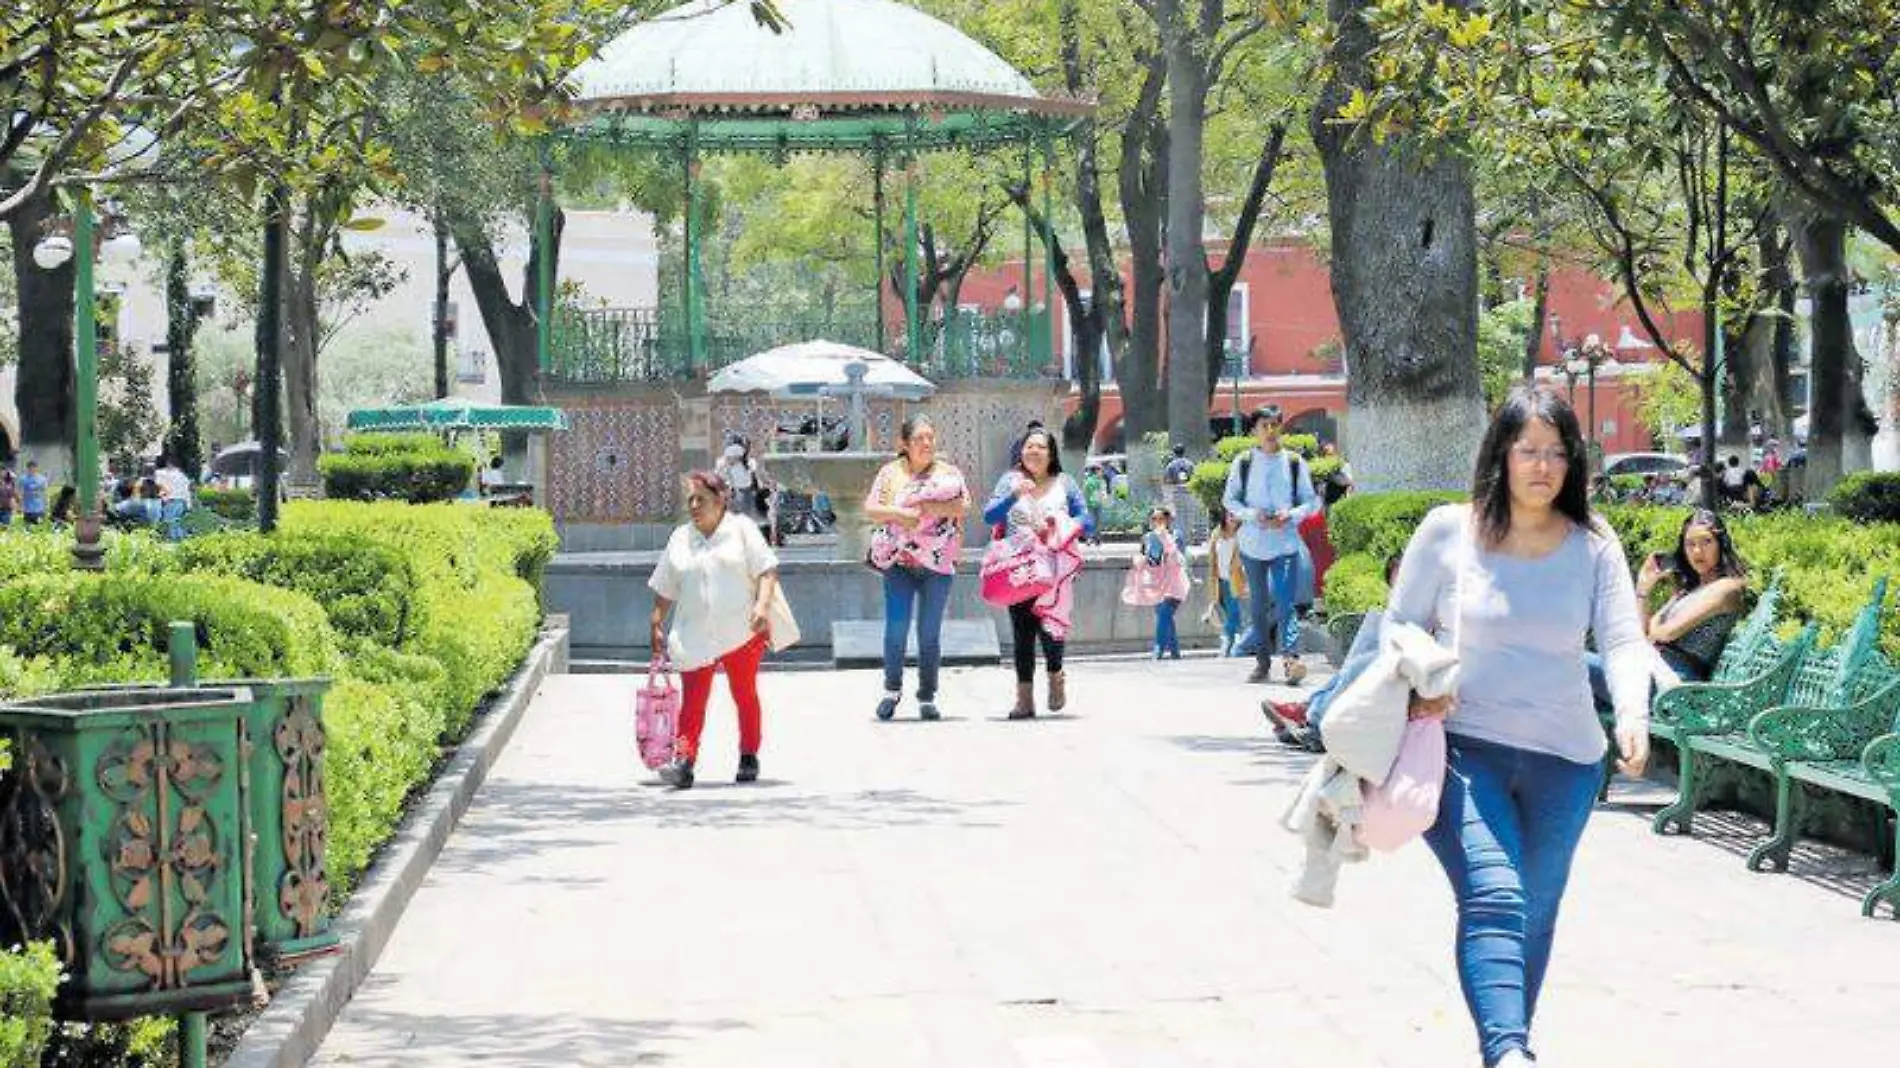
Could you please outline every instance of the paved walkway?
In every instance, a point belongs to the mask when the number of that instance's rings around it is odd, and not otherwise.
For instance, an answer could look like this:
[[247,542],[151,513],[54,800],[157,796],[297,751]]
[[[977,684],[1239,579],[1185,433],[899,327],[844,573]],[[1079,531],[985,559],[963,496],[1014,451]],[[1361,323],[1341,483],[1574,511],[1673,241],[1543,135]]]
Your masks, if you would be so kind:
[[[1347,872],[1337,909],[1316,911],[1286,898],[1299,843],[1275,826],[1305,762],[1268,741],[1232,661],[1077,663],[1071,672],[1075,716],[1019,725],[998,719],[1008,678],[997,668],[951,674],[945,723],[874,722],[872,672],[771,674],[764,784],[733,787],[733,715],[716,701],[699,788],[675,795],[651,787],[632,750],[629,677],[551,677],[373,973],[325,1044],[317,1065],[667,1066],[671,1068],[1189,1068],[1193,1066],[1460,1066],[1477,1064],[1450,957],[1451,912],[1442,876],[1422,847]],[[1539,1029],[1544,1064],[1563,1066],[1779,1065],[1832,1055],[1890,1056],[1900,1036],[1900,924],[1863,920],[1848,893],[1867,884],[1865,857],[1809,877],[1750,875],[1740,863],[1744,826],[1697,841],[1659,840],[1647,831],[1644,787],[1630,787],[1596,816],[1582,849]]]

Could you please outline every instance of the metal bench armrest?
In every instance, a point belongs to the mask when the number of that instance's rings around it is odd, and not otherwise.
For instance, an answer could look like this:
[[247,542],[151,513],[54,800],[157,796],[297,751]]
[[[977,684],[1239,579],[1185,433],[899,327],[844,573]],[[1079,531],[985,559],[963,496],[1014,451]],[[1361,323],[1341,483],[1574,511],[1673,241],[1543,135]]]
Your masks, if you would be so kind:
[[1861,702],[1845,707],[1823,708],[1783,706],[1766,710],[1752,717],[1747,730],[1754,743],[1780,761],[1824,761],[1851,760],[1859,756],[1870,741],[1890,729],[1894,721],[1895,704],[1900,701],[1900,683],[1892,684]]
[[1869,777],[1884,787],[1892,797],[1900,801],[1900,733],[1887,733],[1870,742],[1862,755],[1862,765]]

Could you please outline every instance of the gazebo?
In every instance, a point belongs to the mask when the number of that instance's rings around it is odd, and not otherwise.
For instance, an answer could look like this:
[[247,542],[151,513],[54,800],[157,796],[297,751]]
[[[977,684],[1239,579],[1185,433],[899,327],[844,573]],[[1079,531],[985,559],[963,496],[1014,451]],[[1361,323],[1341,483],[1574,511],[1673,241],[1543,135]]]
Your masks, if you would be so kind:
[[[877,270],[875,346],[886,351],[884,329],[886,178],[894,167],[903,183],[904,358],[915,367],[924,360],[923,311],[917,305],[919,254],[916,163],[925,153],[1021,150],[1024,187],[1030,188],[1038,150],[1044,158],[1043,216],[1048,219],[1055,144],[1094,109],[1087,101],[1047,98],[1009,64],[955,28],[894,0],[799,0],[782,8],[789,26],[779,32],[760,24],[744,1],[694,0],[637,25],[609,44],[573,77],[579,119],[553,136],[557,142],[671,156],[679,162],[685,183],[684,266],[679,282],[684,349],[630,375],[624,368],[589,369],[598,378],[700,376],[744,352],[709,354],[706,288],[700,265],[706,226],[701,160],[715,153],[758,153],[782,159],[798,152],[866,153],[873,164]],[[1047,364],[1051,352],[1050,265],[1045,261],[1043,308],[1032,307],[1034,232],[1025,211],[1021,336]],[[550,256],[540,258],[538,347],[543,373],[555,372]],[[551,162],[537,219],[542,247],[551,245]],[[810,340],[783,336],[771,344]]]

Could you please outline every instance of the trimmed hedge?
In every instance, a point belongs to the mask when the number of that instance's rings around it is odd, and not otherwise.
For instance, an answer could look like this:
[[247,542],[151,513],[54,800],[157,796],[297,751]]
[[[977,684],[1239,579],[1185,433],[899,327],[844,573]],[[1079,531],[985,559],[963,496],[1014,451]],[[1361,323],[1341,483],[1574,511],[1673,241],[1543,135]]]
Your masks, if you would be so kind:
[[196,505],[203,508],[224,519],[243,522],[255,520],[256,506],[255,494],[250,489],[222,489],[206,486],[195,491]]
[[1831,491],[1829,500],[1836,514],[1858,522],[1900,522],[1900,473],[1863,471],[1846,476]]
[[368,501],[391,499],[418,504],[452,500],[470,486],[475,472],[475,459],[469,454],[445,445],[431,435],[365,435],[348,438],[345,453],[325,455],[318,463],[326,495],[334,499]]
[[[1757,516],[1724,517],[1739,552],[1751,569],[1751,586],[1758,591],[1777,567],[1784,572],[1784,600],[1793,630],[1808,621],[1818,622],[1828,636],[1847,628],[1867,599],[1877,578],[1888,577],[1900,584],[1900,523],[1863,523],[1844,518],[1780,512]],[[1328,573],[1326,604],[1329,611],[1360,612],[1383,605],[1387,592],[1379,572],[1386,554],[1402,550],[1428,508],[1453,497],[1449,494],[1396,493],[1352,495],[1333,507],[1330,532],[1340,557]],[[1682,523],[1691,511],[1685,508],[1621,505],[1603,507],[1599,513],[1619,536],[1633,569],[1646,553],[1673,548]],[[1900,611],[1889,611],[1883,619],[1882,645],[1889,653],[1900,656]]]
[[222,574],[305,593],[321,604],[333,627],[340,633],[390,647],[402,647],[412,640],[419,626],[414,611],[420,581],[417,568],[406,553],[358,533],[307,529],[282,531],[269,537],[252,532],[223,533],[192,539],[179,545],[177,560],[185,571]]

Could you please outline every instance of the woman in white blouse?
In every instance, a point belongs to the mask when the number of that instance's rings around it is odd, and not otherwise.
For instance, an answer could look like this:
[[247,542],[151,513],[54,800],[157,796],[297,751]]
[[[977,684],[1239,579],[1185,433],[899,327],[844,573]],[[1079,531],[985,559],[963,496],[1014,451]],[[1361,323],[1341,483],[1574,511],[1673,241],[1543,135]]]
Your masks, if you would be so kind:
[[[660,770],[664,782],[682,790],[691,787],[715,669],[724,669],[740,721],[740,756],[736,780],[744,784],[758,780],[763,715],[756,680],[768,646],[770,612],[777,584],[777,558],[754,522],[727,511],[728,487],[719,476],[705,471],[688,474],[685,485],[689,521],[675,529],[648,584],[655,594],[650,628],[653,649],[664,649],[682,678],[682,705],[675,761]],[[666,625],[670,611],[672,626],[669,634]]]
[[1425,517],[1405,552],[1385,620],[1439,629],[1459,649],[1460,673],[1455,696],[1427,701],[1414,697],[1413,717],[1446,716],[1447,766],[1438,821],[1424,836],[1449,879],[1457,908],[1456,964],[1487,1068],[1534,1064],[1530,1035],[1571,862],[1595,803],[1607,747],[1593,704],[1584,655],[1587,634],[1603,656],[1615,709],[1618,767],[1639,776],[1648,757],[1647,722],[1651,653],[1644,638],[1628,564],[1617,536],[1588,509],[1585,444],[1573,409],[1555,392],[1518,387],[1498,410],[1477,456],[1471,506],[1445,505]]

